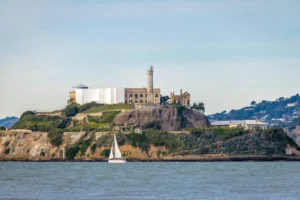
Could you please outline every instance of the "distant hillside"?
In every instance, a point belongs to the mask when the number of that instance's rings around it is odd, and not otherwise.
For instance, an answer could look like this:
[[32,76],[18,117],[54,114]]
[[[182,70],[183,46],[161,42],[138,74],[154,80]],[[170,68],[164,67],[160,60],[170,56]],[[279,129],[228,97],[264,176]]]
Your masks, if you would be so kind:
[[0,126],[7,128],[11,128],[13,125],[19,121],[19,118],[15,117],[7,117],[3,119],[0,119]]
[[300,97],[298,93],[297,95],[287,98],[282,97],[274,101],[268,101],[264,100],[259,103],[252,101],[249,106],[236,110],[232,110],[229,112],[223,111],[222,113],[218,113],[208,116],[211,121],[228,120],[240,120],[253,119],[257,119],[263,122],[266,122],[273,126],[284,126],[290,123],[295,119],[300,118]]

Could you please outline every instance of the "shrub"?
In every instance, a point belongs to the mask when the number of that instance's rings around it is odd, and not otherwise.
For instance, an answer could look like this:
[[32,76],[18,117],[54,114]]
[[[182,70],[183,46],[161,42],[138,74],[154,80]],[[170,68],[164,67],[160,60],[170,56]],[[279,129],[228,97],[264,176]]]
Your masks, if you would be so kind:
[[107,135],[102,135],[102,136],[98,138],[96,142],[96,146],[99,148],[102,146],[110,146],[112,144],[113,140],[113,138],[111,136]]
[[24,118],[26,116],[31,116],[35,115],[35,112],[31,111],[27,111],[25,112],[21,115],[20,120]]
[[145,134],[131,133],[126,135],[126,140],[127,138],[128,143],[135,147],[139,147],[143,151],[148,152],[149,146],[149,144],[147,138]]
[[95,102],[93,102],[85,104],[81,106],[80,105],[79,112],[84,112],[92,108],[97,108],[102,106],[105,104],[99,104]]
[[116,115],[117,115],[122,111],[113,111],[109,112],[103,112],[100,122],[101,120],[101,123],[109,123],[109,124],[113,123],[113,119],[114,119]]
[[110,149],[105,149],[99,154],[102,156],[108,158],[110,154],[111,149],[110,151]]
[[97,146],[97,144],[95,142],[91,147],[92,154],[94,154],[96,150]]
[[67,116],[65,117],[70,117],[75,116],[78,112],[78,106],[76,104],[72,104],[72,105],[67,106],[64,111],[64,114]]
[[63,130],[57,129],[52,128],[48,133],[48,136],[50,140],[50,143],[54,146],[59,146],[61,145],[63,140],[62,138],[63,134]]
[[62,129],[66,129],[64,128],[68,127],[71,122],[71,118],[67,117],[68,118],[63,118],[59,124],[58,124],[57,128]]
[[45,155],[46,154],[42,151],[39,153],[41,154],[39,155],[44,157]]
[[0,130],[6,130],[6,128],[2,126],[0,126]]
[[83,156],[88,148],[91,144],[92,140],[92,138],[90,138],[88,139],[83,141],[81,144],[80,148],[81,156]]
[[10,150],[10,148],[6,149],[4,152],[5,154],[9,154]]
[[77,155],[80,148],[80,144],[78,143],[74,144],[73,146],[69,147],[66,148],[66,158],[69,159],[74,159],[76,155]]

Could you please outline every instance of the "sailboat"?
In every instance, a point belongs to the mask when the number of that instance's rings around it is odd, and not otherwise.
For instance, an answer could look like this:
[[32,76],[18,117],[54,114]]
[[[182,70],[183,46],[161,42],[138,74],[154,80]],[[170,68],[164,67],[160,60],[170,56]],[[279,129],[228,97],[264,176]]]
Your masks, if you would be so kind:
[[114,133],[114,140],[112,145],[110,154],[108,162],[111,163],[126,163],[126,159],[122,157],[118,144],[116,139],[116,135]]

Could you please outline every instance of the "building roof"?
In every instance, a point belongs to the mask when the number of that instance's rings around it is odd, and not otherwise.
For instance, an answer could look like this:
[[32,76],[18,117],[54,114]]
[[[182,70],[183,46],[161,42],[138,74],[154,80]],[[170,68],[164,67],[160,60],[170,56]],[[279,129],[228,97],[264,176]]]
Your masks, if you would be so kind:
[[88,89],[88,86],[82,85],[84,84],[80,84],[75,86],[72,88],[84,89]]
[[267,123],[265,123],[255,120],[233,120],[229,121],[216,121],[211,123],[212,126],[223,126],[238,125],[244,124],[245,125],[267,125]]

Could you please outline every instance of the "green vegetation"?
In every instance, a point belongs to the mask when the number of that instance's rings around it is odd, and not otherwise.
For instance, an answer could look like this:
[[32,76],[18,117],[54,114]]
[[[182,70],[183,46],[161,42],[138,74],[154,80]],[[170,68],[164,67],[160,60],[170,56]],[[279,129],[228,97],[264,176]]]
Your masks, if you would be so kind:
[[83,156],[88,148],[91,144],[93,138],[92,137],[86,140],[82,140],[84,141],[82,142],[80,148],[81,156]]
[[134,147],[138,147],[147,153],[150,145],[159,146],[164,146],[167,148],[167,152],[157,152],[157,156],[166,155],[166,153],[170,154],[172,153],[180,155],[190,155],[213,154],[223,153],[228,154],[259,154],[263,155],[276,154],[284,155],[286,146],[288,144],[299,149],[292,139],[285,134],[282,129],[272,129],[261,131],[247,131],[238,128],[234,129],[224,128],[209,128],[205,129],[198,128],[191,130],[191,134],[174,134],[156,130],[149,130],[142,134],[132,133],[126,135],[126,142]]
[[97,146],[97,144],[95,142],[91,147],[92,154],[94,154],[96,150]]
[[[264,119],[268,123],[272,121],[273,125],[275,122],[279,128],[287,124],[279,120],[271,120],[274,119],[285,118],[287,122],[296,114],[300,112],[300,94],[295,95],[288,98],[281,97],[275,101],[268,101],[264,100],[258,103],[254,101],[251,102],[251,105],[237,110],[232,110],[228,112],[224,111],[221,113],[216,113],[207,117],[211,120],[219,120],[217,121],[226,120],[237,120],[260,119]],[[289,104],[294,104],[294,106],[286,106]]]
[[27,116],[31,116],[35,115],[35,112],[31,111],[27,111],[25,112],[21,115],[20,120]]
[[133,105],[129,104],[116,104],[112,105],[105,105],[98,107],[94,107],[84,112],[87,113],[94,113],[101,112],[112,111],[119,110],[128,109],[132,109],[134,108]]
[[148,152],[149,147],[149,143],[145,134],[131,133],[129,134],[127,134],[126,137],[128,143],[135,147],[138,147],[143,150],[143,151]]
[[95,102],[90,102],[92,103],[88,103],[83,105],[79,107],[79,113],[81,113],[89,110],[93,108],[98,108],[102,106],[104,106],[104,104],[99,104]]
[[193,109],[206,111],[205,110],[205,106],[203,102],[196,104],[195,102],[191,108]]
[[44,157],[45,155],[46,154],[42,151],[39,153],[41,154],[39,155]]
[[64,111],[64,113],[66,117],[70,117],[74,116],[78,113],[79,109],[80,106],[77,104],[72,104],[68,106],[67,106]]
[[135,147],[138,147],[143,150],[141,151],[148,152],[150,145],[159,146],[164,146],[169,149],[169,153],[172,153],[182,149],[184,145],[184,141],[182,141],[179,135],[168,133],[164,131],[154,130],[149,130],[142,134],[135,133],[131,133],[126,135],[126,142],[130,144]]
[[[247,131],[241,128],[234,128],[224,127],[222,128],[219,127],[215,128],[205,129],[203,130],[210,131],[216,135],[218,140],[220,140],[224,141],[234,137],[243,135],[249,133],[249,131]],[[195,131],[197,132],[196,130],[192,131],[195,133]]]
[[69,159],[74,159],[77,154],[78,154],[80,147],[80,143],[77,143],[71,146],[72,147],[67,147],[66,150],[66,158]]
[[[58,129],[67,132],[77,132],[82,130],[87,131],[95,131],[93,130],[102,131],[107,131],[111,130],[111,126],[116,115],[122,111],[116,111],[116,109],[122,109],[131,108],[131,105],[127,104],[106,105],[98,104],[93,102],[81,106],[77,104],[73,104],[66,107],[63,112],[62,116],[37,115],[31,111],[27,111],[22,114],[20,121],[15,124],[12,128],[15,129],[26,129],[34,131],[48,132],[51,130]],[[93,117],[88,114],[88,119],[89,123],[83,123],[80,121],[72,121],[72,117],[82,110],[82,112],[93,109],[100,109],[103,113],[102,117]],[[50,135],[51,139],[55,145],[59,145],[61,141],[60,140],[59,134],[53,134],[53,131],[51,131]],[[51,136],[52,135],[58,135],[58,137]],[[72,125],[72,127],[69,126]]]
[[63,128],[71,121],[61,116],[56,116],[36,115],[29,115],[27,114],[20,119],[20,121],[15,124],[12,128],[15,129],[28,129],[34,131],[42,131],[47,132],[51,130],[49,129],[56,128]]
[[5,150],[4,153],[5,154],[9,154],[10,152],[10,148],[9,148]]
[[66,148],[66,158],[69,159],[74,159],[79,152],[82,153],[79,155],[83,156],[93,140],[93,135],[91,135],[89,139],[83,139],[87,136],[85,135],[81,137],[78,142],[77,142],[71,146]]
[[108,158],[110,154],[110,149],[105,149],[99,154],[102,156]]
[[57,129],[52,128],[48,133],[48,136],[50,140],[50,143],[55,146],[60,146],[62,143],[63,130]]
[[103,112],[102,115],[100,122],[103,123],[107,123],[105,124],[109,123],[113,123],[113,119],[114,119],[116,115],[117,115],[122,111],[113,111],[109,112]]
[[2,126],[0,126],[0,130],[6,130],[6,128]]

